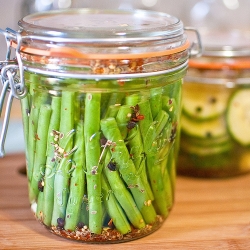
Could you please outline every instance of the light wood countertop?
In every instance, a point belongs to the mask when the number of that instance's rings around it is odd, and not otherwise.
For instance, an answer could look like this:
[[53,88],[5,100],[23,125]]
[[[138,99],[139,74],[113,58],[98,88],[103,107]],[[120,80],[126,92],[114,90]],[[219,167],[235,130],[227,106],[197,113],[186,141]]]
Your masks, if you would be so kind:
[[176,199],[174,207],[169,217],[161,228],[154,233],[146,237],[131,242],[116,244],[96,245],[75,242],[61,238],[52,234],[37,222],[33,216],[29,206],[26,176],[19,173],[19,170],[23,168],[25,164],[25,159],[23,154],[8,155],[4,158],[0,159],[0,249],[83,249],[148,249],[166,249],[183,250],[188,249],[197,250],[215,249],[224,250],[245,250],[250,249],[250,175],[246,175],[228,179],[212,180],[177,177]]

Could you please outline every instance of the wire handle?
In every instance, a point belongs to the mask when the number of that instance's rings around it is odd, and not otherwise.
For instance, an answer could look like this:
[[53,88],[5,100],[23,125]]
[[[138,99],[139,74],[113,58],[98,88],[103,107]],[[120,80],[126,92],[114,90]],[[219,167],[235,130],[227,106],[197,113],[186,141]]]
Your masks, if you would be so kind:
[[195,28],[191,27],[185,27],[184,29],[189,32],[193,32],[196,38],[196,40],[192,42],[190,47],[189,50],[189,54],[191,58],[194,57],[198,57],[202,55],[203,49],[202,45],[201,38],[199,31]]
[[[21,38],[17,32],[16,34],[13,30],[6,29],[6,31],[0,29],[0,33],[4,35],[6,40],[7,46],[6,61],[0,61],[0,70],[1,72],[0,79],[2,83],[2,88],[0,96],[0,117],[2,116],[5,100],[7,99],[4,117],[0,135],[0,157],[4,157],[5,153],[4,147],[9,124],[10,116],[13,100],[14,98],[21,99],[25,97],[27,93],[27,90],[24,83],[24,76],[23,65],[21,60],[20,51]],[[16,40],[18,45],[16,51],[16,59],[11,60],[11,49],[10,45],[12,40]],[[7,97],[8,92],[8,99]]]

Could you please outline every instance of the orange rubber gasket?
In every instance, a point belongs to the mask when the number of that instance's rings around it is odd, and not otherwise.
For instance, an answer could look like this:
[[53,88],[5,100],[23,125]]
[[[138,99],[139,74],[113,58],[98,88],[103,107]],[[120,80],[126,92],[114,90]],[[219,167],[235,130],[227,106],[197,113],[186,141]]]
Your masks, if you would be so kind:
[[[127,59],[148,58],[162,56],[175,54],[176,53],[187,50],[190,46],[190,44],[187,40],[182,46],[175,48],[167,50],[150,52],[135,54],[86,54],[79,51],[73,48],[63,47],[54,48],[50,48],[50,50],[46,50],[38,49],[22,46],[20,50],[24,53],[43,56],[56,57],[70,58],[91,59]],[[13,41],[12,40],[11,45],[13,48],[17,48],[17,44]]]
[[190,68],[205,69],[214,69],[218,70],[223,69],[250,69],[250,60],[238,59],[232,62],[199,62],[192,60],[189,61],[189,66]]

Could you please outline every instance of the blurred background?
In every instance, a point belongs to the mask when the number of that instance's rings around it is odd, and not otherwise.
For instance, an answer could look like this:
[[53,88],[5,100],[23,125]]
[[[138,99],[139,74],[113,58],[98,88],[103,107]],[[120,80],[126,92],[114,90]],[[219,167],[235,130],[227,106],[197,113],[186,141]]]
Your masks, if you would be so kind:
[[[82,7],[87,8],[100,8],[131,9],[135,8],[140,9],[146,9],[164,12],[175,16],[182,20],[185,26],[192,26],[198,29],[207,28],[211,30],[226,29],[250,29],[250,17],[249,12],[250,0],[165,0],[101,0],[97,1],[93,0],[14,0],[8,1],[4,0],[0,0],[0,28],[4,29],[8,27],[18,31],[17,21],[28,14],[53,9],[78,8]],[[24,147],[20,108],[19,101],[15,100],[12,112],[9,130],[6,141],[6,153],[20,152],[24,152]],[[6,51],[6,47],[4,37],[0,37],[0,60],[4,60]]]

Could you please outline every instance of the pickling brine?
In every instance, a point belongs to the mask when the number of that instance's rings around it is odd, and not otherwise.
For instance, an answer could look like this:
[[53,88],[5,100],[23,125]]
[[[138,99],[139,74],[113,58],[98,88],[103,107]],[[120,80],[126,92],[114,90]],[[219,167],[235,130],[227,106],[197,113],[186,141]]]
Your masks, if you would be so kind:
[[[147,11],[136,11],[76,9],[33,14],[19,21],[19,33],[9,29],[3,32],[9,42],[6,65],[1,71],[6,89],[11,88],[10,101],[15,97],[21,100],[24,134],[26,145],[27,175],[30,205],[35,217],[53,233],[66,238],[89,243],[112,243],[128,241],[142,237],[153,232],[163,224],[173,207],[175,190],[175,171],[179,140],[182,85],[190,54],[200,53],[202,47],[190,46],[180,20],[167,14]],[[16,50],[16,59],[12,60],[9,51]]]
[[[169,75],[136,79],[131,79],[124,83],[119,80],[97,82],[72,79],[68,80],[52,79],[36,74],[26,74],[26,83],[29,90],[27,96],[21,100],[27,150],[29,193],[32,209],[39,221],[48,227],[56,234],[73,239],[87,241],[112,241],[127,240],[141,237],[159,228],[171,210],[174,198],[176,141],[176,135],[179,127],[181,79],[167,84]],[[136,84],[140,91],[114,91],[110,92],[110,88],[118,88],[122,90],[121,84],[130,85]],[[91,88],[105,86],[102,91],[85,91],[87,85]],[[52,85],[63,85],[63,89],[55,90]],[[164,86],[154,87],[156,82],[162,82]]]

